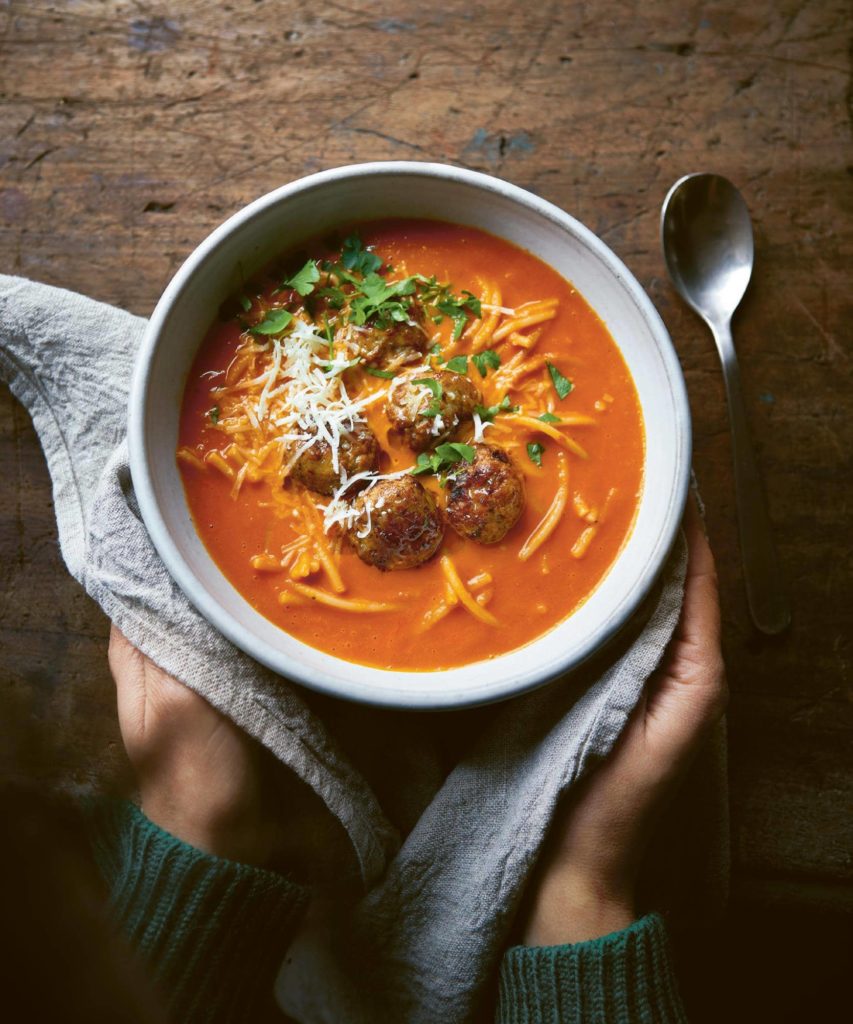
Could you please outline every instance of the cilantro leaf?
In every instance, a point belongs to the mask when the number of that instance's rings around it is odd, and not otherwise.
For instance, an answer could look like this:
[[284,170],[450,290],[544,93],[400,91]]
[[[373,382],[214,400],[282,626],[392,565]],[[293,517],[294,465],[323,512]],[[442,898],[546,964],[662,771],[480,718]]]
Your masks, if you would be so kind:
[[539,420],[546,423],[557,423],[561,422],[559,417],[550,412],[546,412],[538,417]]
[[561,400],[566,398],[568,394],[572,391],[574,386],[572,382],[560,373],[560,372],[551,362],[545,362],[558,396]]
[[481,300],[472,293],[470,291],[464,290],[462,294],[466,297],[463,304],[476,318],[481,318],[482,315]]
[[384,379],[393,379],[397,374],[393,371],[388,371],[366,366],[364,368],[367,373],[373,376]]
[[341,263],[346,270],[355,271],[365,276],[376,272],[381,266],[382,261],[376,254],[365,249],[358,233],[353,233],[344,240],[341,250]]
[[466,374],[468,365],[468,357],[464,355],[460,355],[452,358],[446,363],[446,369],[457,374]]
[[544,449],[543,445],[537,442],[528,443],[526,447],[528,456],[534,464],[541,467],[542,461],[542,455],[545,449]]
[[411,470],[411,475],[445,472],[462,461],[471,464],[474,460],[476,453],[473,447],[463,443],[454,442],[441,444],[431,453],[423,452],[418,455],[415,466]]
[[415,466],[411,470],[411,475],[419,475],[433,472],[432,464],[430,454],[426,452],[422,452],[418,455]]
[[440,456],[446,462],[454,463],[463,460],[470,464],[474,461],[475,455],[475,451],[473,447],[464,443],[454,442],[440,444],[435,450],[436,454]]
[[251,311],[252,306],[252,302],[250,298],[245,294],[241,294],[238,298],[239,303],[245,312]]
[[271,309],[266,314],[264,320],[250,328],[252,334],[271,335],[278,334],[286,328],[293,318],[292,314],[283,309]]
[[220,416],[220,409],[218,405],[215,405],[210,409],[208,414],[211,420],[214,425],[218,424]]
[[304,297],[313,292],[316,284],[320,278],[320,273],[316,261],[309,259],[305,264],[295,275],[284,282],[284,286],[296,290],[299,295]]
[[427,409],[420,413],[423,416],[433,418],[439,415],[441,407],[441,400],[443,393],[443,389],[441,383],[434,378],[419,378],[411,382],[415,384],[421,384],[429,390],[433,396],[432,400]]
[[475,412],[480,418],[482,422],[492,422],[497,414],[504,412],[509,413],[517,412],[519,407],[513,406],[510,402],[509,396],[506,394],[499,404],[487,407],[480,405],[475,406]]
[[501,364],[500,356],[493,350],[487,349],[482,352],[472,355],[471,359],[482,377],[486,377],[488,369],[497,369]]
[[329,286],[316,290],[316,296],[326,298],[331,306],[336,309],[341,309],[346,301],[346,293],[339,287]]
[[409,318],[408,304],[400,301],[400,297],[406,297],[412,294],[415,288],[415,279],[411,277],[392,282],[388,281],[375,272],[370,272],[357,285],[358,293],[350,304],[350,321],[360,326],[373,316],[380,322],[396,321],[401,323]]
[[434,305],[440,313],[452,319],[454,325],[452,336],[454,341],[458,340],[467,325],[469,316],[481,317],[481,302],[471,292],[464,292],[462,296],[458,297],[443,289],[441,294],[436,298]]

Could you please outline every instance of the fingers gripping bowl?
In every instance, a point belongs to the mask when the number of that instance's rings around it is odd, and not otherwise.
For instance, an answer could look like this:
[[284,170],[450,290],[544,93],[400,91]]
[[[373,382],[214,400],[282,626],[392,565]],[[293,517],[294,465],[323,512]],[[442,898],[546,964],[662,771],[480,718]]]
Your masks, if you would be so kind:
[[[689,477],[690,423],[683,378],[665,327],[632,275],[594,235],[559,209],[503,181],[442,165],[383,162],[337,169],[305,178],[257,200],[222,225],[190,256],[163,294],[143,339],[131,388],[129,436],[132,475],[143,518],[164,563],[195,606],[235,644],[280,674],[323,692],[371,703],[414,708],[458,707],[516,695],[578,666],[626,624],[658,577],[678,529]],[[323,420],[280,406],[302,356],[324,396]],[[418,520],[416,544],[390,550],[411,522]]]

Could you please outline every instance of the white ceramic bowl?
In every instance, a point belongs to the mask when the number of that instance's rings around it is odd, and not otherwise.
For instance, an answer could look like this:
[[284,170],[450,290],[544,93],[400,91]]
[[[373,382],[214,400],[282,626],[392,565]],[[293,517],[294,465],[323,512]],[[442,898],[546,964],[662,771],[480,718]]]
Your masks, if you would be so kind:
[[[199,245],[171,281],[153,313],[139,352],[130,394],[129,439],[132,477],[144,521],[162,559],[191,602],[233,643],[278,673],[317,691],[373,704],[418,709],[459,707],[501,699],[524,692],[574,668],[602,647],[632,616],[656,580],[676,535],[687,493],[691,446],[689,408],[679,363],[664,325],[643,290],[621,261],[590,231],[560,209],[515,186],[489,176],[435,163],[383,162],[337,168],[304,178],[261,197],[230,218]],[[637,388],[645,422],[646,459],[644,487],[634,530],[606,577],[579,610],[533,643],[485,662],[438,672],[387,671],[349,663],[301,643],[255,611],[220,572],[198,537],[190,517],[175,459],[182,394],[191,363],[223,300],[239,288],[241,272],[247,278],[280,253],[340,224],[389,216],[437,218],[481,228],[532,252],[573,283],[605,322],[625,358]]]

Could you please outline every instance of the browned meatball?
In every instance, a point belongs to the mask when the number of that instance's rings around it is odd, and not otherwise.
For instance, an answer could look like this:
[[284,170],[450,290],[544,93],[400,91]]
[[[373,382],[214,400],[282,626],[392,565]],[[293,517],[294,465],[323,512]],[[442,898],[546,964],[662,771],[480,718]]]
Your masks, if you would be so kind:
[[494,445],[480,443],[475,445],[475,457],[471,464],[459,463],[459,469],[454,468],[455,479],[448,481],[446,515],[452,527],[461,535],[483,544],[498,543],[517,522],[522,514],[524,503],[523,478],[506,451]]
[[425,562],[433,556],[440,546],[443,536],[443,526],[440,513],[431,494],[410,474],[395,479],[383,480],[354,500],[353,507],[359,514],[347,530],[347,537],[361,560],[384,571],[413,568]]
[[[339,470],[334,469],[331,448],[326,440],[319,440],[302,454],[292,468],[291,476],[310,490],[326,495],[332,495],[341,484],[343,471],[349,479],[359,473],[377,470],[379,465],[380,447],[374,434],[368,427],[361,425],[349,434],[342,434],[338,451]],[[353,487],[353,491],[359,487],[358,482]]]
[[[482,397],[477,387],[466,375],[444,370],[413,371],[396,380],[390,389],[385,409],[391,424],[399,430],[410,447],[418,452],[430,449],[452,437],[462,422],[471,417],[477,405],[481,403]],[[435,405],[434,394],[419,379],[434,379],[441,387],[437,417],[424,414]]]
[[393,370],[422,360],[431,341],[424,326],[424,313],[419,304],[413,303],[408,321],[393,324],[385,328],[372,325],[359,326],[349,325],[345,328],[348,347],[369,366],[386,370]]

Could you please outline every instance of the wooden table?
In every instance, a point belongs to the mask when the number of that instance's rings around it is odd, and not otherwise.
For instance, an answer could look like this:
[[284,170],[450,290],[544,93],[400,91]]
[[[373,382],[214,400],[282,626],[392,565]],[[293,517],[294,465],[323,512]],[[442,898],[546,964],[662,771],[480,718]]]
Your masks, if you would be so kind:
[[[330,166],[372,159],[436,159],[500,175],[550,199],[591,227],[623,258],[649,292],[671,331],[685,370],[694,414],[696,467],[721,576],[726,652],[732,692],[730,723],[735,908],[777,903],[805,914],[853,906],[850,648],[853,604],[850,592],[851,425],[849,268],[851,264],[848,13],[842,0],[622,4],[617,0],[519,5],[515,0],[306,4],[237,0],[227,4],[80,1],[72,4],[0,0],[0,270],[67,287],[146,315],[179,263],[208,232],[245,202],[296,177]],[[4,389],[0,398],[0,627],[7,768],[16,774],[85,789],[122,762],[105,659],[106,619],[66,574],[57,550],[49,481],[29,419]],[[668,186],[683,173],[708,169],[728,175],[743,191],[755,220],[757,272],[735,327],[746,397],[794,612],[792,631],[779,639],[763,639],[749,625],[742,584],[723,387],[710,337],[667,282],[658,245],[658,211]]]

